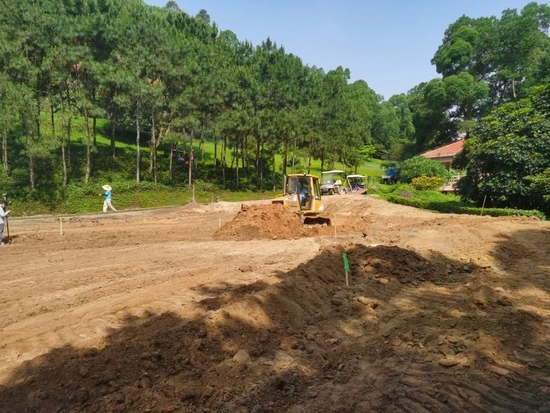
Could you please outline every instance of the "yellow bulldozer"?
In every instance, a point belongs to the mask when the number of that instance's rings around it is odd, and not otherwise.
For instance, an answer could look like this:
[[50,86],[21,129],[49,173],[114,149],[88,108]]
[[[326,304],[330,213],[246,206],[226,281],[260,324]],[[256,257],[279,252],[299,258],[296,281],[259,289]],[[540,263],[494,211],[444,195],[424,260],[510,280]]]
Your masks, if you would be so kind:
[[322,201],[321,196],[321,187],[319,177],[307,174],[288,174],[284,180],[284,193],[272,200],[272,203],[280,203],[286,208],[299,215],[303,223],[309,225],[314,224],[327,225],[331,225],[330,218],[321,216],[325,211],[325,206]]

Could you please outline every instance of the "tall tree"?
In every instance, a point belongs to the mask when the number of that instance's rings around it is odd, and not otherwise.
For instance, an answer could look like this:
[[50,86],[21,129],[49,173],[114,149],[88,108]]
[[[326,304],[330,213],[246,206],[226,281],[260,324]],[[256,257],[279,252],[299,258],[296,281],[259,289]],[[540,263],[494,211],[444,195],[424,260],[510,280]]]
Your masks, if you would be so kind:
[[459,166],[466,167],[467,174],[460,182],[461,194],[466,198],[481,202],[486,196],[490,204],[501,207],[509,207],[525,209],[539,209],[547,214],[550,214],[550,200],[546,187],[538,184],[547,177],[550,166],[550,88],[547,86],[534,89],[529,97],[502,106],[483,119],[474,131],[466,146],[465,164]]

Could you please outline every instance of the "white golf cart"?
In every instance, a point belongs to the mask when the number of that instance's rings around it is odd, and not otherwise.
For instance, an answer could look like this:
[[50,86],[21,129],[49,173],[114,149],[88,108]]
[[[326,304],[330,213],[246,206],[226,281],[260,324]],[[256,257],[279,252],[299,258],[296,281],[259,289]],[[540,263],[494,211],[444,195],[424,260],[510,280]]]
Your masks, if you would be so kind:
[[338,175],[345,173],[341,170],[332,170],[330,171],[326,171],[321,173],[321,194],[342,194],[346,192],[346,188],[342,183],[342,179],[338,179]]
[[346,177],[348,189],[350,193],[363,194],[367,191],[367,186],[365,180],[366,177],[364,175],[354,174],[353,175],[349,175]]

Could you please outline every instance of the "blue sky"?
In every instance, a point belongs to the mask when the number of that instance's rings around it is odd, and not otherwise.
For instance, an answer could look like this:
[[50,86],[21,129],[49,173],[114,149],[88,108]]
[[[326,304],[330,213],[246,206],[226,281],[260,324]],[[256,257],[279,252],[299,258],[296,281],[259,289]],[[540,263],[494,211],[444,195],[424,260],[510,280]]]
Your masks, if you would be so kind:
[[[255,46],[269,37],[288,52],[299,56],[305,64],[322,68],[326,71],[342,66],[351,70],[351,81],[364,79],[374,91],[387,99],[395,94],[404,93],[419,83],[439,76],[430,62],[442,40],[446,28],[463,14],[473,18],[493,16],[500,17],[502,11],[508,8],[521,10],[530,1],[526,0],[362,0],[233,0],[176,0],[179,6],[189,14],[194,15],[204,8],[221,30],[229,29],[234,32],[240,40],[250,40]],[[168,0],[144,0],[149,5],[164,6]]]

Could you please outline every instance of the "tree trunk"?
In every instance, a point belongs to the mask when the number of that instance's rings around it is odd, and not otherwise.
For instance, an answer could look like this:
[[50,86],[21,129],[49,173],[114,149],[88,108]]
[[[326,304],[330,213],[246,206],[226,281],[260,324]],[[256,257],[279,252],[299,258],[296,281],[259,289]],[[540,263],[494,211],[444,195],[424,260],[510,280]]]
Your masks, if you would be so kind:
[[116,157],[116,147],[115,143],[116,143],[115,139],[116,125],[116,109],[114,108],[114,104],[112,104],[111,115],[110,122],[111,120],[111,142],[110,142],[112,157],[114,160]]
[[191,190],[192,188],[192,165],[193,161],[191,160],[192,158],[191,154],[189,157],[188,174],[188,189]]
[[7,129],[5,125],[4,126],[2,132],[2,160],[3,168],[5,172],[5,174],[9,176],[8,154],[7,149]]
[[236,188],[234,189],[238,190],[239,188],[239,153],[238,149],[239,147],[238,142],[236,142],[235,147],[235,154],[236,164],[235,162],[236,167],[235,172],[236,173],[235,178],[235,182]]
[[[171,147],[169,162],[169,180],[171,184],[173,180],[173,165],[174,149],[174,143],[171,143],[170,147]],[[176,148],[176,155],[177,153],[177,146]]]
[[36,100],[37,106],[36,108],[37,110],[35,122],[36,122],[36,136],[37,140],[40,139],[41,133],[40,122],[41,112],[40,93],[38,89],[37,88],[36,95]]
[[259,169],[260,190],[260,192],[263,192],[263,160],[262,156],[264,144],[262,139],[261,146],[259,152],[259,157],[260,157],[258,165]]
[[54,111],[53,102],[50,106],[51,122],[52,132],[52,136],[55,142],[56,138],[55,119],[54,115]]
[[192,129],[190,135],[190,147],[189,160],[188,181],[188,189],[191,190],[192,188],[192,168],[194,160],[193,139],[194,133],[194,129]]
[[136,159],[136,182],[140,184],[140,130],[139,111],[139,107],[138,105],[138,109],[136,112],[136,154],[137,152]]
[[226,188],[226,156],[227,142],[227,138],[225,134],[223,136],[222,150],[221,157],[222,176],[222,180],[224,189]]
[[[72,116],[70,110],[69,110],[67,122],[67,162],[70,167],[71,161],[71,134],[72,120]],[[68,86],[66,90],[67,94],[67,98],[66,100],[68,108],[70,109],[70,92]]]
[[[96,115],[92,115],[92,128],[93,144],[93,148],[97,147],[97,132],[96,127],[97,123],[97,119]],[[92,99],[95,105],[96,99],[96,90],[94,86],[92,89]]]
[[312,135],[310,140],[310,144],[308,154],[308,164],[307,173],[310,174],[312,160],[313,148],[313,135]]
[[273,183],[272,190],[275,191],[276,189],[276,151],[274,148],[273,155]]
[[204,157],[204,132],[206,120],[205,120],[201,123],[200,142],[201,160],[201,161],[204,165],[205,158]]
[[[151,138],[149,144],[150,149],[149,162],[149,172],[152,176],[153,170],[153,157],[154,137],[154,128],[152,128],[151,131]],[[151,119],[153,119],[153,115],[152,114]],[[151,122],[154,124],[154,121]]]
[[150,155],[150,172],[152,172],[155,185],[157,182],[157,176],[156,153],[156,133],[155,116],[154,111],[153,109],[151,118],[152,124],[151,144]]
[[217,152],[218,146],[217,142],[217,138],[214,138],[214,169],[217,169],[218,165]]
[[62,135],[61,153],[62,157],[63,177],[63,187],[66,187],[68,182],[68,175],[66,158],[65,149],[65,139],[63,133]]
[[97,120],[96,116],[93,116],[92,130],[93,138],[93,146],[96,147],[97,145]]
[[30,179],[30,183],[31,189],[34,189],[35,187],[35,180],[34,161],[34,156],[35,155],[29,154],[29,167]]
[[91,173],[91,143],[90,138],[89,123],[88,110],[86,107],[84,110],[85,129],[86,143],[86,166],[85,183],[88,183]]
[[[55,123],[54,108],[52,103],[50,106],[51,117],[52,135],[52,136],[55,142],[57,140]],[[63,151],[63,144],[62,147],[62,157],[64,173],[63,186],[66,186],[65,173],[65,169]],[[63,122],[61,122],[61,136],[63,136]],[[61,107],[63,108],[62,104],[61,102]]]
[[286,139],[284,142],[283,151],[283,166],[282,171],[283,175],[287,175],[287,171],[288,153],[288,147]]
[[61,92],[59,93],[61,112],[61,153],[62,157],[63,179],[63,186],[66,187],[68,182],[67,169],[67,163],[65,151],[65,138],[66,126],[64,121],[65,117],[65,109],[64,104],[63,95]]
[[242,165],[243,169],[246,171],[247,175],[249,171],[249,165],[248,160],[246,154],[247,153],[246,149],[248,146],[248,136],[244,136],[242,144],[241,152],[242,160]]
[[257,138],[256,140],[255,151],[255,159],[254,163],[257,175],[258,176],[260,176],[260,158],[261,148],[263,144],[263,140],[261,138]]
[[233,169],[234,164],[235,160],[235,152],[234,147],[232,151],[231,149],[231,160],[230,169]]
[[297,135],[295,132],[294,143],[292,153],[292,162],[291,173],[295,173],[295,161],[296,157],[297,141]]

